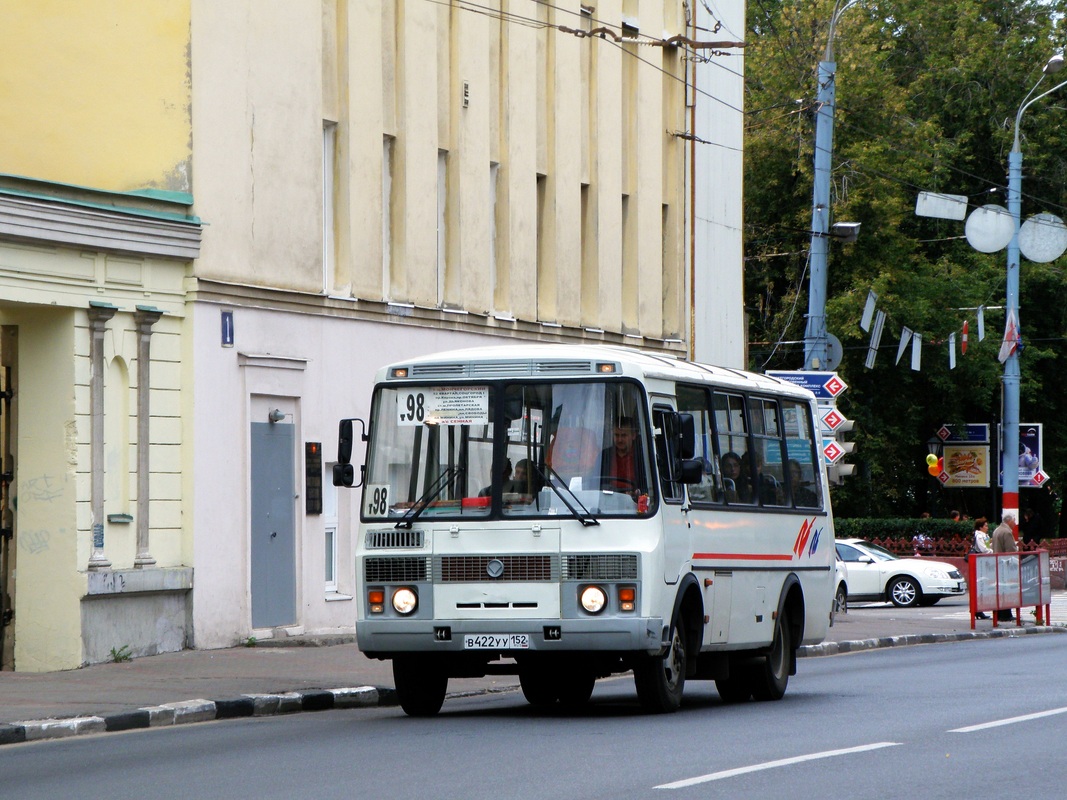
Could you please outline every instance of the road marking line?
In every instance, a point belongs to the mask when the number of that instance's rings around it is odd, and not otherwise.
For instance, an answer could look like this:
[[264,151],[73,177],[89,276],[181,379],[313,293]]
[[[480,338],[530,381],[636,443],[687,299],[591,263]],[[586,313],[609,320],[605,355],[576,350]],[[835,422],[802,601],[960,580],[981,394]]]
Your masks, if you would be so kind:
[[822,759],[870,751],[899,745],[902,743],[884,742],[849,748],[829,751],[773,761],[709,774],[656,786],[655,789],[677,789],[754,772]]
[[1041,718],[1060,714],[1067,713],[1067,707],[1066,707],[1046,711],[970,726],[950,730],[947,732],[958,733],[968,733],[992,728]]

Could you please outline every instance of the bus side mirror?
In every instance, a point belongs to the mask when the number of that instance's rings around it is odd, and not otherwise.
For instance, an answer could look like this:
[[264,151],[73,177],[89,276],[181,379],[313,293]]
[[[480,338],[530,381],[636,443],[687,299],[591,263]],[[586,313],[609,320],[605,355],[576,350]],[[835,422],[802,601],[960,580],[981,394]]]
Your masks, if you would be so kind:
[[333,486],[352,487],[355,479],[354,466],[349,463],[346,464],[338,463],[333,465]]
[[686,484],[700,484],[703,478],[704,466],[702,459],[684,459],[679,462],[678,475],[677,481]]
[[[338,453],[337,460],[339,465],[350,465],[352,449],[353,427],[351,419],[342,419],[339,424],[338,445]],[[335,485],[352,485],[350,484],[337,484],[335,480]]]
[[694,416],[690,413],[679,413],[676,415],[678,435],[678,443],[677,454],[680,459],[692,459],[695,452],[695,423]]
[[339,422],[338,445],[338,451],[337,462],[341,464],[347,464],[351,462],[352,448],[354,436],[354,428],[353,423],[358,422],[361,427],[361,440],[365,442],[368,440],[365,424],[362,419],[354,418],[349,419],[343,419]]
[[337,462],[333,467],[333,486],[356,487],[362,485],[365,474],[365,466],[361,467],[360,483],[356,484],[354,467],[351,463],[354,434],[354,422],[359,422],[361,427],[361,438],[363,442],[368,440],[365,423],[360,419],[343,419],[339,421]]

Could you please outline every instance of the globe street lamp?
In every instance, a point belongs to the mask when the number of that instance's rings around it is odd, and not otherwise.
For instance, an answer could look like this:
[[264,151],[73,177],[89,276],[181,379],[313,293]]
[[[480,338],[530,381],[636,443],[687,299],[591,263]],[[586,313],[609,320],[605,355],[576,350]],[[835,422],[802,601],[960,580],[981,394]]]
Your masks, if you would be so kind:
[[1008,193],[1008,209],[1013,221],[1014,231],[1007,249],[1007,266],[1005,347],[1009,350],[1004,360],[1002,434],[1002,515],[1011,514],[1018,520],[1019,501],[1018,486],[1020,365],[1018,348],[1019,322],[1018,296],[1020,255],[1019,238],[1021,210],[1022,156],[1020,145],[1020,126],[1023,113],[1032,104],[1066,85],[1067,80],[1035,97],[1031,97],[1046,76],[1055,74],[1064,67],[1065,62],[1063,54],[1056,54],[1044,66],[1042,75],[1031,89],[1017,111],[1015,119],[1013,146],[1009,156]]

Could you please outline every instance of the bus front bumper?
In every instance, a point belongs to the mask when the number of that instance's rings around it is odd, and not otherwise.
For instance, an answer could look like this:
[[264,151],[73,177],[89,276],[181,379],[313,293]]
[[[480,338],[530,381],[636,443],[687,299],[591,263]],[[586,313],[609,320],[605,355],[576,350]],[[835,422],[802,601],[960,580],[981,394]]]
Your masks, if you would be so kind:
[[360,650],[368,656],[375,657],[399,652],[456,653],[514,656],[528,652],[596,651],[601,652],[657,652],[663,649],[667,635],[662,618],[626,617],[584,619],[490,620],[449,619],[441,620],[403,620],[399,619],[361,620],[357,621],[357,639]]

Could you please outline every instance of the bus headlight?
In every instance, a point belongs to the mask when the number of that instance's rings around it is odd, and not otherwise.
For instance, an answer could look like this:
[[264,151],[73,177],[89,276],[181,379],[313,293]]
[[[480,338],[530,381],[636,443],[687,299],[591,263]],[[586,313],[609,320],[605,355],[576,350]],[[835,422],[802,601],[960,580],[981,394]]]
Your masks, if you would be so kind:
[[592,614],[596,614],[603,610],[606,604],[606,594],[603,589],[597,586],[588,586],[581,589],[579,597],[582,607],[588,612]]
[[418,603],[418,597],[414,590],[407,588],[400,588],[395,591],[392,596],[392,604],[397,613],[404,615],[408,615],[412,613],[416,610]]

